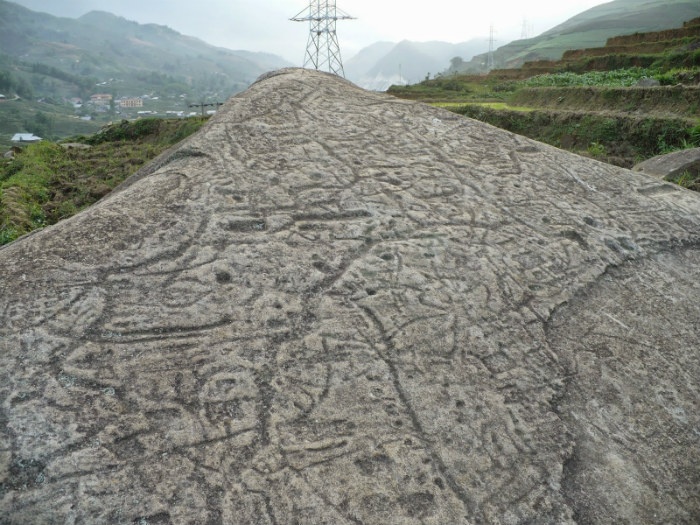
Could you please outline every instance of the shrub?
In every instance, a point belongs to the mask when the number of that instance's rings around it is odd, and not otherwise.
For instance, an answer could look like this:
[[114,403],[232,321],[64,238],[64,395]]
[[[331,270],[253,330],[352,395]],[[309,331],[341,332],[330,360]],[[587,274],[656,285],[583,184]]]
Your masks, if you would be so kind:
[[641,78],[654,76],[657,71],[646,68],[635,67],[624,69],[620,69],[609,71],[591,71],[583,73],[565,72],[544,74],[535,76],[518,82],[519,87],[558,87],[581,86],[622,87],[627,87],[635,85]]
[[587,150],[590,155],[594,157],[603,157],[606,152],[605,146],[599,143],[594,141],[588,146]]

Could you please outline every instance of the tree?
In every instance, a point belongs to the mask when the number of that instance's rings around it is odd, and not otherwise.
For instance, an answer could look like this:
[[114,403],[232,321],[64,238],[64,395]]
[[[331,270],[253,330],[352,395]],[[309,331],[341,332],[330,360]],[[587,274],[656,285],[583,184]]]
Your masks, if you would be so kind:
[[34,93],[32,88],[25,78],[19,78],[15,83],[15,88],[16,94],[25,99],[34,99]]
[[9,92],[13,87],[14,82],[11,73],[8,71],[0,71],[0,90]]
[[48,138],[53,135],[54,123],[54,118],[40,111],[35,114],[33,121],[25,121],[25,126],[29,132]]

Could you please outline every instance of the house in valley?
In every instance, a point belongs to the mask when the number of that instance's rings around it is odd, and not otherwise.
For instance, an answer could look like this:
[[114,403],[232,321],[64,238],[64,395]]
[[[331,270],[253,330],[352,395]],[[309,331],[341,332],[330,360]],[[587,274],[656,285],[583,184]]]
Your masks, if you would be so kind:
[[113,98],[111,94],[93,94],[90,98],[92,104],[96,106],[109,106]]
[[120,107],[125,108],[136,108],[143,107],[143,99],[139,97],[133,97],[131,98],[122,98],[119,102]]
[[12,142],[25,144],[30,143],[34,143],[43,140],[42,138],[31,133],[17,133],[11,138]]

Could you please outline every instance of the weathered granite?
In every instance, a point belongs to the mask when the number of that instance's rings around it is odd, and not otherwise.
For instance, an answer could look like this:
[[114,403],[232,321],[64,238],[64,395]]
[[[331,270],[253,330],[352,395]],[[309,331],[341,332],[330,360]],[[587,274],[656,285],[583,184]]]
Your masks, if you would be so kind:
[[654,176],[663,179],[669,179],[687,172],[694,176],[700,175],[700,148],[690,148],[687,149],[653,157],[635,165],[632,170]]
[[304,70],[281,70],[230,100],[204,128],[87,212],[0,249],[0,523],[179,524],[481,524],[698,523],[700,516],[700,248],[700,196],[669,184],[568,153],[441,110],[361,90],[335,77]]

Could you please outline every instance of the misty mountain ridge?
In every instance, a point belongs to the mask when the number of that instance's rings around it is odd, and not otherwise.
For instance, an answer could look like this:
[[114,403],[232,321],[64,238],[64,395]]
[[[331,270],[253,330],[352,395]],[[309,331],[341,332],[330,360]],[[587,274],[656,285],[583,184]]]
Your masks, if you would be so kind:
[[[93,10],[77,18],[59,17],[30,10],[12,2],[0,0],[0,52],[28,64],[41,63],[79,77],[95,79],[94,83],[109,87],[124,96],[160,89],[164,83],[170,84],[174,90],[187,91],[198,97],[205,96],[224,98],[245,88],[264,72],[292,65],[282,58],[269,53],[226,49],[210,45],[195,37],[184,35],[166,26],[151,23],[141,24],[102,10]],[[377,42],[363,49],[353,57],[345,60],[345,74],[348,79],[367,89],[384,90],[392,84],[417,82],[444,69],[453,57],[469,58],[488,49],[488,38],[480,37],[457,44],[437,41],[425,42]],[[62,85],[62,96],[86,96],[84,92],[69,93],[72,88]],[[39,86],[37,95],[50,95]],[[123,85],[113,85],[117,81]]]
[[[646,32],[681,26],[683,22],[698,17],[698,0],[613,0],[582,12],[535,37],[513,41],[496,49],[494,55],[496,68],[518,68],[526,61],[545,60],[558,60],[566,50],[603,46],[609,37],[640,32]],[[487,69],[488,37],[479,37],[457,44],[442,42],[419,42],[403,41],[398,43],[380,42],[367,47],[345,63],[345,71],[348,78],[362,87],[377,90],[386,90],[390,85],[413,84],[424,80],[428,74],[445,73],[485,73]],[[451,61],[456,57],[462,60]]]
[[384,90],[393,84],[410,84],[422,81],[426,76],[442,71],[452,58],[459,57],[469,59],[477,54],[488,50],[488,38],[480,37],[459,43],[451,43],[439,41],[417,42],[406,40],[397,43],[391,42],[378,42],[367,47],[345,62],[346,77],[363,88],[375,90]]
[[[79,79],[93,79],[99,84],[112,83],[111,87],[122,95],[134,95],[168,86],[175,91],[185,89],[195,97],[213,96],[224,98],[244,89],[260,75],[270,70],[290,65],[286,60],[274,55],[249,51],[234,51],[210,45],[197,38],[180,34],[169,27],[155,24],[140,24],[104,11],[92,11],[76,19],[58,17],[32,11],[12,2],[0,0],[0,52],[18,61],[17,69],[23,64],[44,64]],[[74,96],[86,96],[84,89],[76,88]],[[41,82],[34,79],[38,93],[42,95]],[[62,84],[63,91],[71,90]]]
[[[44,64],[83,81],[80,88],[66,84],[65,79],[59,82],[31,79],[37,95],[47,95],[51,89],[59,88],[62,96],[85,96],[88,79],[121,95],[132,95],[162,90],[166,84],[171,92],[185,92],[197,97],[212,97],[223,99],[245,88],[264,72],[292,64],[273,54],[215,47],[195,37],[183,35],[165,25],[141,24],[105,11],[91,11],[78,18],[64,18],[29,10],[13,2],[0,0],[0,52],[26,65]],[[495,50],[496,67],[517,67],[527,60],[556,59],[567,49],[600,46],[609,36],[674,27],[697,14],[697,0],[614,0],[583,12],[534,38],[514,41]],[[485,72],[488,37],[478,37],[461,43],[404,41],[398,42],[378,42],[366,47],[345,62],[345,74],[348,79],[366,89],[383,90],[393,84],[412,84],[445,70],[452,64],[448,72]]]

